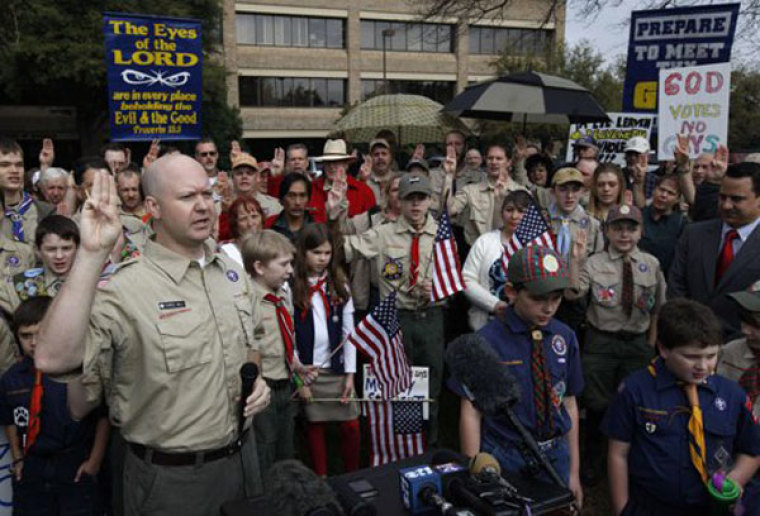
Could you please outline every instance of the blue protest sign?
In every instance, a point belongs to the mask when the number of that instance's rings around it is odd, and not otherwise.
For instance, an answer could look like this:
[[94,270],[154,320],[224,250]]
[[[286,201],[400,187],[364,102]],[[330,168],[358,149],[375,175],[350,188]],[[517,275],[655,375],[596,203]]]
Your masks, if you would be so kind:
[[660,69],[730,62],[732,45],[738,17],[740,3],[639,11],[632,12],[626,74],[623,98],[623,111],[657,112],[658,77]]
[[198,139],[201,135],[202,55],[201,24],[196,20],[113,13],[104,15],[104,24],[111,137],[111,141],[168,140]]

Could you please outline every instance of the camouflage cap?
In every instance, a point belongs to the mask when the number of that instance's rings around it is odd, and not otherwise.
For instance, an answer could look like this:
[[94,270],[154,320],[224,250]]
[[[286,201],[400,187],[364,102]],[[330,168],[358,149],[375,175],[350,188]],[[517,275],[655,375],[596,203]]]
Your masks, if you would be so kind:
[[567,266],[559,255],[552,248],[532,245],[519,250],[510,258],[508,266],[508,281],[514,286],[522,286],[533,294],[541,295],[571,287]]

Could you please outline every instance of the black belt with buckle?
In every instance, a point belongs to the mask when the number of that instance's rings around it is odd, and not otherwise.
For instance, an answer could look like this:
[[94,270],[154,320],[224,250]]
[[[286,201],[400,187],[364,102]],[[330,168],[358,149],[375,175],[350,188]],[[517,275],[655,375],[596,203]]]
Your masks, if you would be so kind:
[[137,443],[128,443],[131,450],[138,458],[152,464],[164,466],[186,466],[207,463],[222,459],[236,454],[241,449],[241,440],[235,440],[234,442],[224,447],[214,450],[199,452],[169,453],[153,449]]

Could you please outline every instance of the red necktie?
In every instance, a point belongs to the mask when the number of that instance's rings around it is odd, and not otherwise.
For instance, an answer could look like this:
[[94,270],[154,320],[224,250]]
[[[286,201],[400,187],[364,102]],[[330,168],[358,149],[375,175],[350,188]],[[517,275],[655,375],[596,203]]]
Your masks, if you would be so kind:
[[410,277],[409,286],[412,287],[416,285],[418,277],[419,259],[419,235],[414,235],[412,242],[410,260]]
[[282,298],[268,292],[264,297],[265,300],[275,305],[277,318],[281,336],[285,347],[287,364],[292,371],[294,360],[294,325],[290,314],[284,304]]
[[[308,298],[310,303],[314,294],[319,294],[322,300],[325,310],[326,318],[330,318],[331,310],[330,304],[323,286],[325,286],[327,277],[321,279],[314,285],[309,288]],[[309,310],[306,310],[301,313],[301,319],[304,320]]]
[[725,234],[725,235],[716,270],[715,279],[715,285],[717,285],[730,265],[734,258],[733,245],[733,241],[740,237],[736,229],[732,229]]
[[29,418],[28,429],[24,446],[24,455],[26,455],[29,448],[33,445],[41,430],[41,416],[43,391],[42,372],[35,369],[35,378],[31,396],[29,411]]

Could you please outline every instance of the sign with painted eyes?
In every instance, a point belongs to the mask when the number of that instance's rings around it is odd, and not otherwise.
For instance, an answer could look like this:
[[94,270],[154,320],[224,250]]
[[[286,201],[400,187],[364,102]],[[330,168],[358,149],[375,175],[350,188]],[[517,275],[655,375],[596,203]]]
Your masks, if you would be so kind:
[[188,140],[201,138],[202,54],[201,23],[195,20],[113,13],[104,15],[104,24],[111,140],[116,141]]

